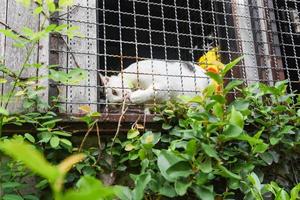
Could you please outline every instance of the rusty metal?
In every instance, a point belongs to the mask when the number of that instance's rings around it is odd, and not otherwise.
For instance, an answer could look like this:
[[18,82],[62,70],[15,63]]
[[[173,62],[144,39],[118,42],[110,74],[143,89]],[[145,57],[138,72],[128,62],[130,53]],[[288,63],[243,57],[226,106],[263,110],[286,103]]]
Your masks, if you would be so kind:
[[[157,131],[161,131],[161,123],[156,122],[153,120],[154,116],[152,115],[146,115],[148,116],[141,115],[129,114],[125,114],[122,119],[121,123],[120,132],[122,134],[126,134],[132,127],[133,123],[145,124],[144,130],[148,130]],[[61,128],[66,131],[71,132],[75,136],[83,136],[87,132],[88,128],[85,122],[74,118],[78,117],[78,118],[84,115],[80,114],[70,116],[65,114],[61,114],[60,116],[63,120],[57,123],[57,127]],[[95,119],[98,120],[98,124],[101,135],[108,135],[112,136],[116,133],[119,117],[120,119],[120,114],[107,114]],[[5,135],[22,134],[29,133],[36,134],[37,132],[35,126],[28,124],[22,126],[12,125],[4,126],[3,133]],[[97,130],[96,131],[96,126],[92,129],[91,133],[95,134]]]

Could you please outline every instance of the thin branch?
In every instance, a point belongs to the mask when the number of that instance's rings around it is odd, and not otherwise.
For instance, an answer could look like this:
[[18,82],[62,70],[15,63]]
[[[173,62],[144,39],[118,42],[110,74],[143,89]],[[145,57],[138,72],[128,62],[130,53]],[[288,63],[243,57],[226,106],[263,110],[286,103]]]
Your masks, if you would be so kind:
[[[21,34],[10,26],[4,22],[0,21],[0,25],[1,24],[6,27],[6,28],[10,30],[14,33],[18,35],[22,38],[27,40],[31,40],[29,38]],[[60,37],[65,45],[66,45],[68,51],[70,52],[71,50],[71,49],[66,41],[61,34],[57,33],[56,35]],[[74,53],[71,52],[70,54],[71,54],[72,57],[77,68],[81,68],[80,67],[78,63],[74,54]],[[43,15],[47,17],[45,18],[48,19],[47,16],[48,15]]]
[[141,117],[140,114],[137,119],[133,124],[131,127],[131,129],[135,128],[139,121]]
[[[42,9],[41,14],[45,15],[43,16],[45,17],[47,17],[45,18],[50,19],[50,18]],[[41,3],[36,2],[34,3],[38,6],[44,6],[40,4]]]
[[127,106],[125,109],[125,106],[126,98],[124,98],[122,106],[122,110],[118,123],[117,130],[114,137],[112,141],[111,150],[111,156],[112,154],[112,150],[115,143],[115,139],[116,140],[118,136],[120,131],[121,125],[122,120],[128,108]]
[[94,164],[94,165],[100,161],[102,154],[102,147],[100,133],[98,123],[96,123],[96,130],[98,141],[98,146],[99,152],[98,157],[95,163]]
[[2,21],[0,21],[0,24],[4,26],[6,27],[4,28],[11,30],[13,33],[18,35],[22,38],[27,40],[31,40],[29,38],[21,34],[6,23]]
[[75,10],[75,9],[79,8],[78,5],[80,4],[75,5],[71,6],[70,10],[67,12],[57,16],[57,18],[59,18],[69,14]]
[[[94,127],[94,123],[88,130],[85,135],[80,145],[78,152],[81,152],[84,145],[90,133],[93,129]],[[96,122],[97,124],[97,121]]]

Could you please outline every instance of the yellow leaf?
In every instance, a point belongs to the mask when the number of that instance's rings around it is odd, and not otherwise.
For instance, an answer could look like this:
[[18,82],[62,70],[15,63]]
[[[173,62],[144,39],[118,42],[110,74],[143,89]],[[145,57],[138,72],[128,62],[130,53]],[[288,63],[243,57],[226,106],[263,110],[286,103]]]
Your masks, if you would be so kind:
[[7,80],[3,78],[0,78],[0,84],[7,83]]
[[24,84],[29,85],[33,85],[37,83],[34,81],[28,81]]
[[197,61],[201,68],[202,67],[203,69],[207,69],[207,67],[211,65],[216,66],[220,69],[222,69],[224,68],[224,64],[221,63],[221,61],[219,53],[219,47],[216,47],[210,50],[198,59],[198,61]]
[[130,143],[131,144],[127,144],[125,147],[125,151],[130,151],[134,149],[135,147]]
[[21,96],[25,95],[25,91],[23,90],[16,92],[15,96],[18,96],[16,97]]
[[80,110],[84,112],[85,113],[90,113],[92,110],[90,106],[88,105],[82,105],[84,106],[80,106],[79,109]]
[[77,163],[82,161],[85,157],[85,155],[83,154],[77,154],[70,156],[63,160],[58,166],[59,171],[64,174],[66,174],[72,167],[74,165]]
[[154,135],[152,134],[150,135],[149,135],[145,138],[145,142],[148,144],[153,142],[154,140]]
[[222,90],[221,85],[214,81],[212,83],[214,86],[215,90],[217,93],[221,93]]
[[145,127],[141,124],[136,124],[136,129],[143,130],[144,128]]
[[217,74],[219,73],[219,68],[216,66],[208,66],[206,69],[207,72],[209,72]]

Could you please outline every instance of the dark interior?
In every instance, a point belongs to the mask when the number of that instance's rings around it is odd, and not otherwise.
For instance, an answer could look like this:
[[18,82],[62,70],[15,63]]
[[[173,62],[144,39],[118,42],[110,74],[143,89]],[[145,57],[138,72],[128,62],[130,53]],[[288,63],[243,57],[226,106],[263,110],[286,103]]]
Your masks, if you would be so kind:
[[[122,55],[123,69],[137,61],[137,58],[147,58],[158,59],[175,60],[194,61],[202,55],[205,43],[208,44],[214,41],[212,38],[214,31],[212,7],[211,1],[197,1],[191,0],[187,1],[177,0],[163,0],[163,5],[160,0],[150,0],[148,5],[147,1],[135,0],[99,0],[98,3],[99,10],[98,14],[99,24],[99,57],[100,69],[106,69],[109,75],[111,70],[120,71],[121,67],[121,61],[120,56]],[[189,3],[189,12],[186,4]]]
[[298,14],[300,10],[300,2],[292,1],[288,1],[274,0],[275,13],[277,20],[277,24],[279,32],[280,45],[283,63],[285,68],[285,79],[289,79],[290,85],[289,90],[292,91],[300,92],[300,68],[299,70],[300,64],[300,32],[296,33],[296,25],[293,21],[290,14],[292,10],[297,10]]

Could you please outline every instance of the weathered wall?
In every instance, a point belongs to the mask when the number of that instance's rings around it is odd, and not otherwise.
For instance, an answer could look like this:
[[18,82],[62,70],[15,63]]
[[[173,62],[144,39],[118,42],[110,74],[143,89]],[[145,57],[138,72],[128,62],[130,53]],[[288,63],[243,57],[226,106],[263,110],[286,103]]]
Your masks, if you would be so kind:
[[97,26],[96,19],[97,13],[96,4],[96,0],[74,0],[74,6],[62,12],[63,16],[59,18],[59,23],[67,23],[71,26],[77,26],[81,37],[75,37],[71,39],[63,38],[69,46],[65,46],[64,42],[60,42],[59,47],[59,66],[66,70],[78,67],[87,70],[88,77],[79,84],[81,85],[65,86],[59,86],[59,92],[63,103],[64,109],[62,112],[71,113],[78,113],[80,105],[89,105],[95,111],[97,111],[97,80],[98,76],[97,67]]
[[[15,0],[0,0],[0,29],[10,28],[20,33],[22,27],[27,27],[38,32],[40,24],[42,20],[43,16],[33,15],[33,8],[29,9],[24,7],[19,3]],[[2,35],[0,37],[0,57],[8,68],[18,73],[24,63],[27,54],[25,48],[18,48],[13,45],[13,40]],[[32,55],[29,60],[29,63],[36,63],[38,62],[46,64],[48,63],[48,38],[47,38],[34,47]],[[22,78],[24,78],[39,75],[44,75],[48,73],[48,71],[44,69],[40,70],[31,68],[26,68],[22,74]],[[21,111],[22,103],[22,98],[13,98],[14,100],[9,104],[8,108],[10,112],[17,112]],[[9,79],[7,83],[1,86],[1,91],[2,95],[6,94],[10,91],[12,87],[11,82],[13,80]],[[48,100],[48,92],[46,91],[40,95],[45,99],[43,100]],[[44,86],[48,86],[48,80],[44,80],[39,82],[39,84]],[[6,102],[4,100],[0,103],[4,106]]]

